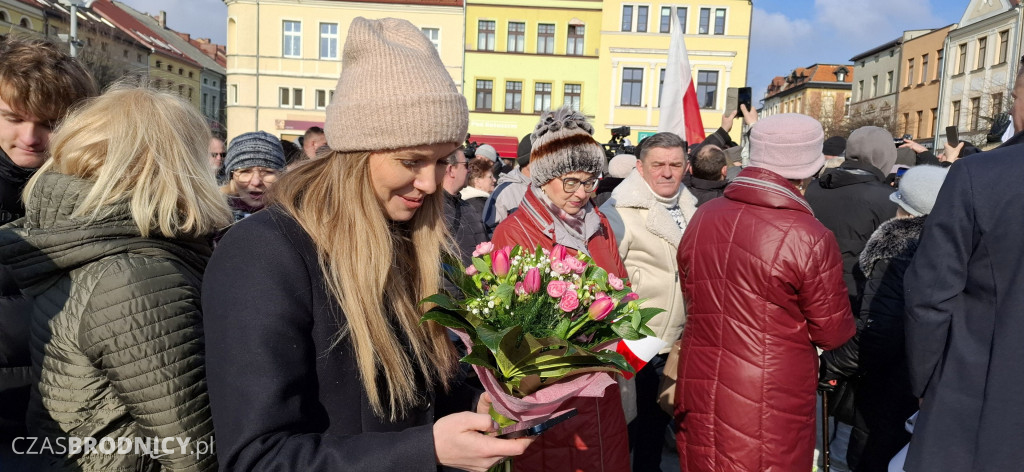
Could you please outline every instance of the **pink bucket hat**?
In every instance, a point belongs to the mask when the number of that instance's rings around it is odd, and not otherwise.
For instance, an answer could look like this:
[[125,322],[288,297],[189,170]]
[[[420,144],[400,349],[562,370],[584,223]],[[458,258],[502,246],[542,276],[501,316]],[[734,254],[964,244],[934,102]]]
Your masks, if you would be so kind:
[[813,118],[802,114],[778,114],[759,120],[752,128],[750,134],[750,165],[766,169],[788,179],[803,179],[813,175],[825,164],[822,149],[824,134],[821,124]]

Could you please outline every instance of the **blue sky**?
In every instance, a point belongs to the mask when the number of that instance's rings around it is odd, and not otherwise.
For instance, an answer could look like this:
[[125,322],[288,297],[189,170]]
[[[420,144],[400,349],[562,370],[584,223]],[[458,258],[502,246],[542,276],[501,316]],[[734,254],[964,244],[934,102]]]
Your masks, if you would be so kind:
[[937,28],[960,21],[969,0],[755,0],[751,36],[748,85],[754,88],[755,96],[761,96],[773,77],[785,75],[795,67],[805,67],[815,63],[849,63],[849,58],[899,37],[904,30]]
[[[773,77],[784,75],[796,67],[805,67],[815,63],[846,63],[853,56],[896,38],[905,30],[935,28],[958,22],[968,4],[969,0],[755,0],[750,49],[750,67],[747,84],[755,89],[755,96],[760,97]],[[209,37],[219,44],[225,44],[227,8],[222,0],[120,0],[140,11],[155,14],[162,10],[168,11],[168,26],[196,37]]]

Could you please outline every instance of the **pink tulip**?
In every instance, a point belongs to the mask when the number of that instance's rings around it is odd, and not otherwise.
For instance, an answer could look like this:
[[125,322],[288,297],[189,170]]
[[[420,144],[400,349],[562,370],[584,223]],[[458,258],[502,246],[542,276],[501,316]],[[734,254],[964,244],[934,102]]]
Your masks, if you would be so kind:
[[567,252],[565,247],[561,245],[555,245],[550,254],[550,261],[561,261],[567,257]]
[[478,271],[476,267],[472,265],[470,265],[465,269],[465,273],[466,275],[471,276],[475,275],[479,272]]
[[494,248],[494,244],[490,242],[480,242],[476,247],[473,253],[472,252],[472,257],[477,257],[488,254],[492,252]]
[[564,281],[554,280],[549,282],[547,286],[547,294],[553,298],[561,298],[568,288],[569,284]]
[[624,284],[622,280],[614,274],[608,273],[608,282],[611,287],[616,290],[624,290]]
[[521,296],[523,295],[527,295],[523,282],[517,282],[515,285],[514,289],[514,293]]
[[501,277],[507,275],[510,269],[511,265],[509,257],[509,251],[502,249],[492,254],[492,270],[495,275]]
[[627,303],[631,301],[637,300],[639,299],[639,295],[634,292],[630,292],[623,297],[622,300],[623,303]]
[[541,283],[540,270],[534,267],[529,269],[525,275],[522,284],[523,288],[528,295],[539,291]]
[[560,299],[559,308],[563,311],[568,313],[574,311],[579,305],[579,300],[578,296],[574,290],[566,290]]
[[588,313],[595,321],[601,321],[607,317],[615,307],[615,302],[611,297],[603,296],[605,297],[600,297],[588,308]]

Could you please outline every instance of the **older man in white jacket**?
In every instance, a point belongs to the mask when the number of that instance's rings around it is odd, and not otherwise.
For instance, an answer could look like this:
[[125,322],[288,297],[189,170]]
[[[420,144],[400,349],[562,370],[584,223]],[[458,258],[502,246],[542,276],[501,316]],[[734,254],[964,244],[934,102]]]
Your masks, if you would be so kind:
[[648,324],[668,345],[639,372],[635,378],[637,416],[629,425],[630,445],[633,450],[633,471],[659,470],[665,428],[671,419],[657,404],[658,386],[671,345],[680,338],[685,320],[685,312],[675,255],[685,227],[696,210],[697,199],[681,184],[687,165],[684,143],[675,133],[662,132],[645,139],[642,143],[635,170],[612,192],[612,196],[600,209],[607,217],[615,234],[619,251],[634,289],[642,298],[649,299],[648,306],[666,309]]

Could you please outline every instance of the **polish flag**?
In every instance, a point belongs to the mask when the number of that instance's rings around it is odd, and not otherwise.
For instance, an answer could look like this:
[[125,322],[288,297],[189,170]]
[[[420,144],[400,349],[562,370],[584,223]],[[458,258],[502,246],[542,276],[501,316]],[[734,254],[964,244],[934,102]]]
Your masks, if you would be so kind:
[[[634,372],[638,372],[662,349],[669,344],[658,337],[649,336],[636,340],[623,340],[618,343],[616,347],[616,352],[624,356],[626,360],[633,368]],[[633,377],[636,373],[622,372],[622,374],[627,380]]]
[[701,142],[706,138],[700,114],[700,110],[694,85],[682,28],[677,15],[672,15],[671,39],[660,105],[660,121],[658,127],[658,132],[673,132],[680,136],[691,146]]

